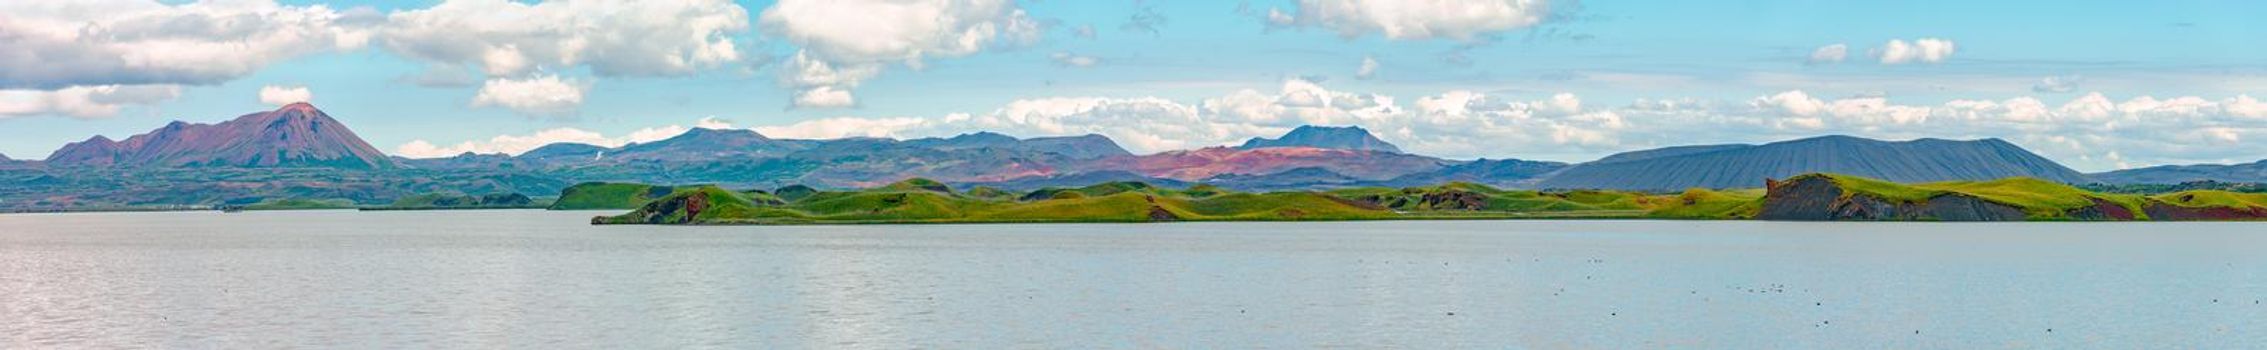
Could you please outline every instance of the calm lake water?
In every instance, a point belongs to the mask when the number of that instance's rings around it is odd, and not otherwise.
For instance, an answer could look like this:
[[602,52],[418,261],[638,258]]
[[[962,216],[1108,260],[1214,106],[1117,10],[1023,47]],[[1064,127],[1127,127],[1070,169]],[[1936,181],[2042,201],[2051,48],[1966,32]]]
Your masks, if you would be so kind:
[[2244,348],[2267,342],[2267,223],[2149,223],[1889,224],[1635,221],[1525,221],[760,227],[585,226],[591,211],[321,212],[137,213],[0,215],[0,348],[434,348],[1379,348]]

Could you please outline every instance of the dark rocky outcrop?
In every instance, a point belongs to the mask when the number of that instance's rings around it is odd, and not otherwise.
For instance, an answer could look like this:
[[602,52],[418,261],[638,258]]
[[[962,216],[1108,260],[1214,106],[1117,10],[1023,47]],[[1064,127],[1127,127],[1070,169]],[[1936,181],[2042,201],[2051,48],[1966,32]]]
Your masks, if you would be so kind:
[[1919,203],[1898,202],[1863,193],[1850,193],[1831,178],[1823,176],[1802,176],[1786,181],[1770,181],[1761,212],[1757,218],[1764,220],[1807,221],[2020,221],[2027,217],[2020,208],[1958,193],[1939,194]]
[[691,195],[671,196],[647,203],[643,207],[623,216],[613,217],[600,216],[592,218],[592,224],[692,224],[696,222],[700,214],[708,208],[709,196],[696,193]]
[[2065,216],[2071,220],[2088,221],[2127,221],[2139,219],[2133,210],[2127,206],[2098,198],[2092,198],[2093,204],[2066,211]]
[[1155,196],[1143,196],[1149,205],[1149,209],[1147,215],[1148,220],[1154,222],[1180,221],[1179,217],[1158,204]]
[[1422,207],[1434,210],[1480,210],[1486,208],[1488,199],[1486,195],[1468,191],[1458,190],[1442,190],[1424,193],[1420,198],[1419,202]]
[[2218,221],[2241,220],[2258,220],[2267,219],[2267,208],[2255,207],[2190,207],[2155,201],[2151,201],[2143,207],[2144,212],[2153,220],[2162,221]]

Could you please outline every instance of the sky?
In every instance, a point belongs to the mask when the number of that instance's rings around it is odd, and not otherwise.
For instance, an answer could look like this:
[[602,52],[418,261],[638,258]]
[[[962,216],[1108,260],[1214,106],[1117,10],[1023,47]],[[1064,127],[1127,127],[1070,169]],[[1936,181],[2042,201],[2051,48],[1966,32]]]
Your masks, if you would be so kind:
[[407,157],[522,152],[554,141],[613,145],[662,139],[694,127],[747,128],[781,138],[930,137],[988,130],[1023,137],[1103,134],[1139,154],[1232,144],[1309,124],[1362,126],[1414,153],[1461,159],[1590,160],[1617,152],[1676,145],[1767,142],[1834,134],[1890,139],[2006,139],[2085,172],[2173,164],[2252,162],[2267,154],[2267,44],[2267,24],[2248,18],[2267,11],[2267,1],[1915,1],[1215,0],[900,0],[428,1],[85,0],[0,2],[0,154],[30,160],[97,134],[119,139],[179,120],[208,124],[298,101],[311,101],[384,152]]

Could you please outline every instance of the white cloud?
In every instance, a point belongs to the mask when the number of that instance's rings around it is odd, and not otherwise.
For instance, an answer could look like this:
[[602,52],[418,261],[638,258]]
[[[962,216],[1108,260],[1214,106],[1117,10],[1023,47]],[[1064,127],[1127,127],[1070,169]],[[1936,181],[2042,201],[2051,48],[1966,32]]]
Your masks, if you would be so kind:
[[[1789,90],[1738,100],[1684,98],[1642,99],[1627,104],[1599,103],[1568,93],[1537,95],[1451,91],[1407,98],[1333,90],[1319,83],[1293,79],[1271,89],[1246,89],[1187,102],[1155,97],[1062,97],[1016,100],[982,113],[957,113],[920,117],[869,117],[843,116],[753,127],[768,136],[792,138],[884,137],[903,138],[950,135],[973,131],[993,131],[1024,137],[1103,134],[1140,153],[1232,145],[1252,137],[1273,137],[1300,125],[1357,125],[1414,153],[1460,158],[1495,157],[1581,161],[1614,152],[1675,145],[1766,142],[1830,134],[1843,134],[1886,139],[2000,137],[2084,170],[2256,158],[2267,153],[2267,144],[2245,142],[2267,138],[2267,104],[2245,94],[2226,98],[2139,96],[2116,100],[2095,92],[2056,102],[2023,95],[2001,99],[1961,99],[1928,103],[1901,103],[1878,93],[1826,99],[1802,90]],[[500,138],[446,147],[417,148],[420,154],[456,154],[465,150],[522,151],[540,143]],[[534,139],[575,139],[602,145],[619,145],[624,139],[564,134]],[[650,140],[672,136],[686,129],[674,125],[624,137]],[[696,124],[702,127],[732,127],[721,120],[709,119]]]
[[1357,79],[1366,80],[1374,78],[1380,65],[1373,57],[1365,56],[1358,67],[1355,76]]
[[762,12],[759,22],[765,33],[781,38],[830,61],[860,63],[901,62],[918,67],[924,58],[965,56],[991,47],[1027,44],[1038,39],[1041,26],[1012,1],[1002,0],[782,0]]
[[831,86],[818,86],[796,93],[793,100],[793,106],[803,108],[841,108],[855,106],[855,97],[847,91],[837,89]]
[[1056,65],[1066,67],[1078,67],[1080,68],[1091,67],[1098,64],[1101,61],[1096,57],[1080,55],[1068,52],[1058,52],[1050,55],[1050,58]]
[[1922,38],[1909,43],[1900,39],[1893,39],[1889,41],[1876,51],[1881,64],[1892,65],[1911,63],[1941,63],[1955,53],[1957,45],[1949,40],[1933,38]]
[[[899,64],[920,70],[930,58],[967,56],[990,48],[1022,46],[1037,41],[1041,33],[1041,25],[1010,0],[783,0],[764,10],[757,21],[766,35],[783,39],[801,49],[780,73],[783,86],[805,90],[804,95],[822,91],[841,100],[828,99],[823,102],[847,101],[852,88],[877,75],[886,65]],[[849,104],[803,105],[805,98],[796,97],[797,107],[844,106]]]
[[62,115],[81,118],[98,118],[116,116],[125,106],[146,106],[178,98],[181,88],[173,85],[104,85],[100,86],[73,86],[52,91],[36,90],[0,90],[0,118],[47,115]]
[[276,62],[309,54],[359,48],[367,42],[369,32],[353,23],[353,18],[324,6],[283,6],[267,0],[229,1],[207,1],[173,5],[147,0],[81,0],[73,1],[0,1],[0,48],[0,87],[57,91],[78,86],[214,84],[245,76]]
[[1313,27],[1336,32],[1342,37],[1351,38],[1374,34],[1396,40],[1450,39],[1461,41],[1475,41],[1481,36],[1498,32],[1526,28],[1539,24],[1549,17],[1552,8],[1549,0],[1298,0],[1295,9],[1289,12],[1272,8],[1267,15],[1271,25]]
[[584,85],[552,75],[546,75],[523,79],[489,79],[478,91],[471,104],[475,107],[501,107],[528,114],[543,115],[554,115],[572,112],[580,106],[584,99]]
[[2069,75],[2067,76],[2051,76],[2040,79],[2041,81],[2033,85],[2032,91],[2042,93],[2066,93],[2075,91],[2080,83],[2085,79],[2081,76],[2075,75]]
[[1759,97],[1751,101],[1750,105],[1764,109],[1775,110],[1792,116],[1805,117],[1815,116],[1826,110],[1826,102],[1811,97],[1806,93],[1799,90],[1791,90],[1769,96]]
[[1807,63],[1812,65],[1840,63],[1847,59],[1848,53],[1848,45],[1838,43],[1820,47],[1814,50],[1808,58]]
[[803,121],[783,126],[769,126],[752,128],[758,132],[769,137],[795,139],[830,139],[852,137],[877,137],[906,138],[905,133],[914,128],[929,124],[928,119],[907,117],[893,118],[867,118],[837,117]]
[[[1644,127],[1625,130],[1624,139],[1686,140],[1709,139],[1718,142],[1760,142],[1825,134],[1849,134],[1880,138],[2005,138],[2062,162],[2084,169],[2100,170],[2135,166],[2219,161],[2223,159],[2256,159],[2267,147],[2242,144],[2242,139],[2267,132],[2267,123],[2262,123],[2258,101],[2242,95],[2217,100],[2193,96],[2161,98],[2140,95],[2120,102],[2094,92],[2056,104],[2033,97],[2016,97],[1999,100],[1958,99],[1935,104],[1900,104],[1879,95],[1822,100],[1796,90],[1754,98],[1745,105],[1642,101],[1620,111]],[[2105,150],[2118,150],[2117,155],[2105,154]]]
[[477,65],[490,76],[515,77],[535,73],[537,68],[564,68],[584,64],[599,76],[679,76],[743,60],[742,53],[729,36],[749,30],[747,10],[728,0],[617,1],[593,0],[564,0],[533,3],[499,0],[448,0],[429,8],[390,13],[386,28],[377,36],[387,48],[406,56],[448,65]]
[[[395,148],[395,155],[411,158],[434,158],[454,156],[465,153],[518,155],[553,143],[580,143],[612,148],[629,144],[658,141],[682,134],[691,129],[685,126],[672,125],[641,129],[622,136],[609,137],[597,132],[575,128],[558,128],[542,130],[526,135],[499,135],[486,140],[461,142],[453,145],[441,146],[422,139],[410,141]],[[698,122],[702,127],[713,126],[718,122],[711,117]]]
[[733,127],[732,123],[726,120],[721,119],[711,116],[713,117],[705,117],[695,122],[694,127],[708,129],[732,129]]
[[261,88],[258,93],[259,100],[265,104],[278,106],[302,102],[312,102],[312,92],[306,86],[293,86],[289,87],[269,85]]

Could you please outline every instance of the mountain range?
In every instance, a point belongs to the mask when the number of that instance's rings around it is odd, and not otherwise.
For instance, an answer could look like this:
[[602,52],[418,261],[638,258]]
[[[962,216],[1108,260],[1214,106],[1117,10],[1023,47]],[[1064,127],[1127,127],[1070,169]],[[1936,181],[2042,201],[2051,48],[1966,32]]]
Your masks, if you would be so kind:
[[2241,183],[2267,182],[2267,163],[2267,159],[2257,162],[2242,164],[2220,165],[2216,164],[2202,165],[2173,165],[2120,170],[2095,174],[2091,177],[2100,182],[2116,184],[2170,184],[2197,181],[2211,181]]
[[151,132],[116,141],[100,136],[67,145],[47,158],[45,163],[52,166],[195,167],[323,167],[353,169],[384,169],[396,166],[391,159],[361,139],[336,120],[309,104],[296,103],[272,111],[249,114],[219,124],[194,124],[176,121]]
[[7,207],[231,203],[283,196],[335,196],[378,202],[433,191],[512,191],[545,196],[571,183],[595,181],[665,184],[715,184],[739,188],[772,188],[794,185],[834,188],[868,188],[911,178],[935,179],[963,188],[981,186],[1018,190],[1130,181],[1170,187],[1209,185],[1238,190],[1302,190],[1350,187],[1411,187],[1463,181],[1507,188],[1677,191],[1687,188],[1760,188],[1767,181],[1820,171],[1904,182],[1996,179],[2021,176],[2065,183],[2159,183],[2204,180],[2257,183],[2267,179],[2267,162],[2237,165],[2159,167],[2084,175],[2001,139],[1884,141],[1845,136],[1827,136],[1764,144],[1682,146],[1620,153],[1582,164],[1511,159],[1454,160],[1407,153],[1358,127],[1301,126],[1278,138],[1254,138],[1238,146],[1134,154],[1101,135],[1023,138],[988,132],[922,139],[854,138],[821,140],[777,139],[746,129],[695,129],[668,139],[613,147],[568,143],[546,145],[517,155],[468,153],[446,158],[414,159],[385,156],[315,106],[301,103],[214,124],[175,123],[118,142],[101,136],[64,146],[43,161],[0,161],[0,205]]
[[1681,147],[1619,154],[1567,168],[1537,183],[1537,188],[1648,190],[1665,191],[1692,188],[1760,188],[1765,179],[1782,179],[1806,173],[1837,173],[1907,183],[2028,177],[2073,184],[2092,182],[2085,175],[2000,139],[1965,141],[1932,139],[1892,142],[1845,136],[1827,136],[1757,145],[1725,145]]

